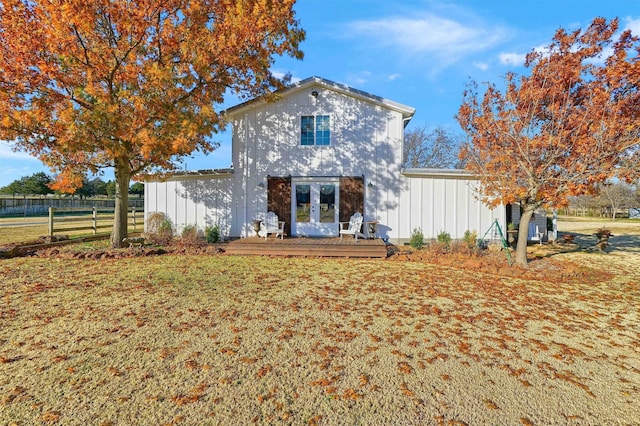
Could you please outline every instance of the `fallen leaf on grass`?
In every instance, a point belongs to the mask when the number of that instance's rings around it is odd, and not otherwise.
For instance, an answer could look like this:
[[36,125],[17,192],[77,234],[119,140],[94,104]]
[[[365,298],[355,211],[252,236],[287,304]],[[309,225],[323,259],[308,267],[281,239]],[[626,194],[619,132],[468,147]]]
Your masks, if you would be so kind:
[[264,366],[256,373],[257,378],[261,378],[263,377],[267,374],[272,371],[273,366],[272,368],[271,364],[268,364]]
[[235,349],[224,347],[226,348],[222,348],[219,350],[221,354],[222,353],[227,354],[227,355],[232,356],[236,354],[238,352],[234,350]]
[[307,423],[310,426],[317,426],[320,422],[322,420],[322,416],[320,415],[315,415],[308,420]]
[[10,403],[15,399],[22,394],[26,392],[26,388],[19,386],[17,386],[12,389],[7,395],[3,395],[0,401],[2,405],[6,405]]
[[363,374],[359,376],[360,384],[361,387],[364,387],[368,385],[370,381],[369,377],[368,376]]
[[400,386],[400,388],[405,396],[412,397],[416,394],[415,393],[409,389],[407,384],[403,382]]
[[487,399],[488,400],[484,400],[484,402],[487,407],[488,408],[492,410],[496,410],[500,408],[492,401]]
[[106,370],[108,373],[115,377],[121,376],[123,374],[116,368],[112,367],[108,367]]
[[40,417],[41,421],[45,423],[52,423],[56,422],[60,419],[61,415],[59,412],[55,411],[45,411]]
[[197,402],[199,400],[199,396],[197,395],[175,395],[171,397],[173,398],[172,399],[177,406],[182,406],[188,404]]
[[342,398],[346,400],[357,400],[363,397],[364,396],[360,395],[355,389],[349,388],[344,391]]
[[399,362],[398,365],[399,371],[405,374],[410,374],[414,372],[414,369],[406,362]]

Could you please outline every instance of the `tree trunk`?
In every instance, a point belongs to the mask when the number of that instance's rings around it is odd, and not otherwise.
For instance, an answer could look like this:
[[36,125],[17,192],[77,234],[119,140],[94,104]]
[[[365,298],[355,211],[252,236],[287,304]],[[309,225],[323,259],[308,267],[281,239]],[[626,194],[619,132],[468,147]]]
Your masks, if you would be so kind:
[[530,221],[535,211],[535,205],[523,205],[523,211],[520,220],[516,253],[515,264],[526,267],[528,266],[527,255],[528,231]]
[[130,172],[129,165],[127,160],[117,160],[115,168],[115,213],[111,238],[111,246],[114,248],[120,248],[122,244],[122,240],[128,236],[128,190],[130,182]]

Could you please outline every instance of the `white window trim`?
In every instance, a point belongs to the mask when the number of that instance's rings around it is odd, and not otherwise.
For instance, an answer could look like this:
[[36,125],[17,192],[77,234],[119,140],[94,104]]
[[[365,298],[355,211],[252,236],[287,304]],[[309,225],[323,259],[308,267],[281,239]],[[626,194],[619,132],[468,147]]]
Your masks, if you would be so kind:
[[[332,126],[333,120],[332,114],[319,113],[317,114],[300,114],[298,121],[298,133],[299,137],[298,141],[298,145],[302,147],[328,147],[332,146],[333,142],[333,130]],[[316,129],[317,117],[324,116],[329,117],[329,144],[325,145],[318,145],[316,142]],[[306,145],[302,143],[302,117],[314,117],[314,129],[313,133],[314,139],[314,143],[310,145]]]

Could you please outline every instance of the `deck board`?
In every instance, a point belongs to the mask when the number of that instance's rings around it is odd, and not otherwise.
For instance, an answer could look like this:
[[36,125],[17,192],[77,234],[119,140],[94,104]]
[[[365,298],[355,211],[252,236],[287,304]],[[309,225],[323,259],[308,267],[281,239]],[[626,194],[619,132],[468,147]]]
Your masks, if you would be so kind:
[[271,237],[267,239],[255,237],[233,240],[226,246],[226,253],[236,255],[298,256],[341,257],[387,258],[387,250],[384,242],[380,239],[359,239],[356,243],[353,238],[346,238],[341,241],[339,238],[292,238],[278,239]]

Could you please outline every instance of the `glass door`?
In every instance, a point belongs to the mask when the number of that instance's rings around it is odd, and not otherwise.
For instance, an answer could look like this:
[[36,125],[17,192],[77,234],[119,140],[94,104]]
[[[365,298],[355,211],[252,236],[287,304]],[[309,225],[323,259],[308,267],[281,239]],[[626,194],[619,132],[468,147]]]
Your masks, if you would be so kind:
[[338,203],[338,187],[337,183],[327,182],[303,182],[294,184],[293,199],[293,227],[292,231],[293,235],[302,236],[326,237],[338,235],[338,213],[337,209]]

